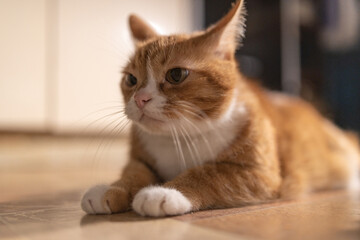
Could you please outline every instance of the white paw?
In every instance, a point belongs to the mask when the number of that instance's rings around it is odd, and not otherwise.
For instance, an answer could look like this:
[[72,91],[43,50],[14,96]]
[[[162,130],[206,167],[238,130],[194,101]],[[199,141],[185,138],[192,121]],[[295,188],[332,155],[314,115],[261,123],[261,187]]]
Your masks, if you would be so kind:
[[111,186],[106,185],[96,185],[88,190],[83,196],[81,203],[81,206],[84,211],[89,214],[111,214],[111,211],[108,205],[103,201],[103,197],[106,192],[110,187]]
[[153,186],[144,188],[137,193],[134,198],[132,205],[133,209],[139,214],[143,216],[147,216],[160,217],[168,215],[178,215],[183,214],[188,212],[192,210],[192,205],[190,201],[180,192],[174,189],[167,188],[156,186]]

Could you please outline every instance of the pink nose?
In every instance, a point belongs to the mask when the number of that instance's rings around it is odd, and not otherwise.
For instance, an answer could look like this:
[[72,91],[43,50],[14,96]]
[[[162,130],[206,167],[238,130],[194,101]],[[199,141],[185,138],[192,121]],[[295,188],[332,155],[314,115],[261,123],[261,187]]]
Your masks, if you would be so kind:
[[134,97],[136,104],[140,109],[144,108],[145,104],[149,102],[152,98],[150,94],[148,93],[143,92],[140,92],[136,93]]

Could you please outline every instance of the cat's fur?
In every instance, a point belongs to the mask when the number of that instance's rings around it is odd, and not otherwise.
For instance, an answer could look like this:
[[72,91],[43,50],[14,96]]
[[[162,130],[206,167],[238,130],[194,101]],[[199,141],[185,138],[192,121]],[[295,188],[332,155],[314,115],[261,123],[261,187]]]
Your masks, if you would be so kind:
[[[302,100],[277,93],[268,92],[239,74],[234,55],[244,33],[244,1],[238,1],[226,16],[215,25],[205,31],[187,35],[160,36],[142,20],[134,15],[130,17],[130,28],[136,44],[136,51],[125,68],[121,87],[126,105],[126,114],[132,122],[130,161],[124,170],[121,179],[109,186],[102,185],[91,188],[83,197],[82,206],[85,211],[92,214],[122,212],[132,208],[141,215],[152,216],[174,215],[203,209],[231,207],[259,203],[280,198],[286,199],[299,197],[311,191],[343,187],[356,188],[359,180],[358,172],[360,159],[358,143],[321,116],[312,106]],[[189,75],[181,84],[173,85],[165,80],[166,71],[176,67],[180,67],[189,70]],[[137,78],[136,86],[129,87],[125,80],[131,74]]]

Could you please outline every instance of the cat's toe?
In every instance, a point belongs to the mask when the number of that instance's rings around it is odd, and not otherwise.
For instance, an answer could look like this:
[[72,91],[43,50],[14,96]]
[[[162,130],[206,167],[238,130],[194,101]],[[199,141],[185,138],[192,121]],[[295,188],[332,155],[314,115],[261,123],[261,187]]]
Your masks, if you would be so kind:
[[129,209],[129,194],[122,188],[115,187],[106,185],[98,185],[89,189],[84,195],[81,202],[81,206],[84,211],[89,214],[109,214],[121,212],[125,211]]
[[147,216],[160,217],[170,215],[178,215],[186,213],[191,211],[192,205],[190,201],[180,192],[174,189],[167,188],[161,187],[146,187],[136,194],[134,200],[132,204],[133,209],[138,213],[143,216]]
[[111,211],[109,207],[106,203],[104,204],[103,198],[105,194],[110,188],[110,186],[106,185],[98,185],[89,189],[84,195],[81,202],[81,206],[84,211],[89,214],[111,214]]

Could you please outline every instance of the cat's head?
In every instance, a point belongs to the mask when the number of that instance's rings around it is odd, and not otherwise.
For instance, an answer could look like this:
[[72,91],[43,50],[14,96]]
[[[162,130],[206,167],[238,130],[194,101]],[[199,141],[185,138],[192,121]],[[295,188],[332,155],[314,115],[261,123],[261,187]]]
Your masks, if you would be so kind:
[[130,16],[129,21],[131,31],[136,47],[135,52],[123,70],[123,77],[121,83],[121,88],[124,98],[126,116],[136,124],[146,131],[159,134],[170,134],[174,131],[181,131],[181,128],[198,129],[203,125],[204,121],[220,121],[228,117],[231,106],[236,94],[235,88],[239,77],[234,55],[244,33],[244,12],[243,1],[239,0],[233,7],[226,16],[222,18],[219,22],[202,32],[198,32],[188,35],[176,35],[164,36],[160,35],[141,19],[134,15]]

